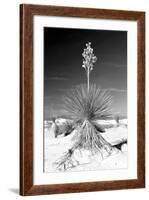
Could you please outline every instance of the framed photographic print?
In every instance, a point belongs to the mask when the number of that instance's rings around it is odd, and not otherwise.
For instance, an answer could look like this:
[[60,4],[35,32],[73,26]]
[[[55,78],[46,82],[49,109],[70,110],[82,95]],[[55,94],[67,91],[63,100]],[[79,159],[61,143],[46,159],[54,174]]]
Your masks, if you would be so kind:
[[83,192],[120,189],[139,188],[145,187],[145,12],[112,10],[85,8],[64,7],[24,4],[20,6],[20,195],[40,195],[45,194]]

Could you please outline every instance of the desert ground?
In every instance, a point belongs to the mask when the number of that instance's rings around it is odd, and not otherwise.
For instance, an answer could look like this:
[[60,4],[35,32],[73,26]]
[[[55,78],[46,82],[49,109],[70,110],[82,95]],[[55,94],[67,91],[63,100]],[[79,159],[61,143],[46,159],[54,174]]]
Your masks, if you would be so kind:
[[[128,168],[127,167],[127,119],[124,119],[120,120],[119,125],[117,125],[115,120],[98,120],[98,123],[104,126],[105,128],[105,132],[101,133],[104,138],[113,146],[112,149],[110,156],[105,153],[102,157],[100,152],[94,155],[92,155],[90,151],[86,150],[76,150],[73,155],[74,158],[77,162],[75,166],[76,167],[71,167],[66,170],[66,172],[69,171],[76,171],[95,170],[118,169]],[[55,162],[59,160],[73,145],[74,143],[73,139],[76,133],[76,129],[70,134],[68,136],[60,135],[56,138],[54,137],[52,127],[48,121],[45,121],[44,136],[44,171],[45,173],[54,172],[59,172],[59,169],[56,168]],[[66,119],[57,119],[56,122],[59,125],[65,123]]]

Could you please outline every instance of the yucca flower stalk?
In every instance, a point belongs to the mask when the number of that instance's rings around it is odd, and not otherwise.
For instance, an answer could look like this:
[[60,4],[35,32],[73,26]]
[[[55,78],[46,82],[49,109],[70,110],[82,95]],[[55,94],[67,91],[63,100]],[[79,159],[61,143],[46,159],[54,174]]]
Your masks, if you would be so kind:
[[97,57],[95,56],[93,52],[93,48],[91,48],[91,42],[88,42],[86,45],[86,47],[83,52],[82,54],[83,58],[83,63],[82,67],[86,70],[87,80],[87,88],[89,92],[90,77],[90,73],[93,69],[93,64],[97,61]]

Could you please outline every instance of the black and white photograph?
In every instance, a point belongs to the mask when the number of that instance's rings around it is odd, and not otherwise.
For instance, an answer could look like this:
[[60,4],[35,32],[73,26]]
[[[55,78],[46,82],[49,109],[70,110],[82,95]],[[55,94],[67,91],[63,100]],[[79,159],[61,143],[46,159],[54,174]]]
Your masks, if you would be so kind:
[[127,96],[127,31],[98,30],[59,28],[44,27],[44,157],[43,155],[44,163],[43,169],[45,173],[54,172],[85,171],[90,170],[123,169],[127,168]]

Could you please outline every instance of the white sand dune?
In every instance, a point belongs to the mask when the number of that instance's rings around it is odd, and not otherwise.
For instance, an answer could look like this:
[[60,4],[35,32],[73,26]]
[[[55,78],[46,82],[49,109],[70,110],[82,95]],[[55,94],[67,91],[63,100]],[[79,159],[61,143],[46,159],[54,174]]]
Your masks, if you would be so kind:
[[[109,156],[103,159],[100,153],[96,155],[92,156],[89,152],[85,151],[80,152],[82,153],[76,151],[74,155],[76,160],[77,158],[80,164],[75,167],[69,169],[66,171],[72,171],[93,170],[115,169],[126,168],[127,166],[127,146],[123,147],[124,151],[123,152],[116,149],[113,150],[112,155]],[[47,173],[50,172],[54,172],[58,171],[53,163],[54,163],[66,152],[72,147],[74,143],[73,138],[76,133],[76,131],[74,131],[69,135],[65,137],[52,138],[50,135],[51,133],[51,128],[45,128],[44,147],[44,155],[45,155],[44,159],[45,165],[44,163],[45,169],[43,170]],[[127,126],[117,126],[119,127],[115,127],[107,129],[106,129],[105,133],[102,133],[102,135],[109,143],[116,144],[117,141],[121,141],[122,140],[127,139]]]
[[[97,122],[102,125],[109,125],[109,124],[113,125],[117,125],[117,124],[116,120],[112,120],[114,119],[110,120],[98,120]],[[120,119],[119,122],[121,124],[127,124],[127,119]]]
[[123,140],[127,140],[127,128],[123,126],[117,126],[119,127],[109,128],[111,129],[106,129],[106,132],[105,133],[101,133],[101,134],[110,144],[114,145],[118,143],[118,142]]

